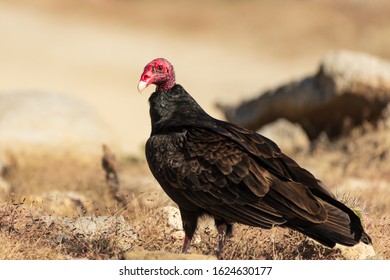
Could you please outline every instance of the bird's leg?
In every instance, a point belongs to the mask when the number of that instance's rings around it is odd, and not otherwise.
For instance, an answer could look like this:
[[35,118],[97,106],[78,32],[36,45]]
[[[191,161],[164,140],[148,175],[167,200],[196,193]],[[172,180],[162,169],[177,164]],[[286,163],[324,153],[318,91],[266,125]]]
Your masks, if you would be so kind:
[[185,236],[183,244],[182,251],[184,253],[188,253],[190,248],[192,238],[197,227],[197,221],[199,216],[199,212],[197,211],[190,211],[179,207],[180,212],[182,220],[184,232],[185,232]]
[[182,253],[188,253],[191,243],[191,238],[187,235],[185,235],[185,236],[182,249]]

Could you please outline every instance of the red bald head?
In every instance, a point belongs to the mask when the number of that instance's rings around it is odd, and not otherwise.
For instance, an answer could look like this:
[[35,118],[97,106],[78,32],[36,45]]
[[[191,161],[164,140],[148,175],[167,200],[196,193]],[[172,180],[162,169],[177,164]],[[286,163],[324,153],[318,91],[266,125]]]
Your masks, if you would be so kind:
[[175,75],[173,67],[170,62],[163,58],[157,58],[152,61],[146,65],[142,74],[139,82],[138,87],[139,93],[144,89],[151,84],[156,85],[156,91],[167,90],[171,88],[175,85]]

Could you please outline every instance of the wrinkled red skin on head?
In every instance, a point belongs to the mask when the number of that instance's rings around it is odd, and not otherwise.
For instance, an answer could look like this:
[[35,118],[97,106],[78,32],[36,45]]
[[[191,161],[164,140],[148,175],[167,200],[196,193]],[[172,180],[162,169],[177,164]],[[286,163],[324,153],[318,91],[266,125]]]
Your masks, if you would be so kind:
[[156,91],[160,91],[167,90],[171,88],[175,85],[175,73],[172,64],[164,58],[157,58],[150,62],[146,65],[140,79],[140,81],[146,82],[146,86],[149,86],[151,84],[156,84]]

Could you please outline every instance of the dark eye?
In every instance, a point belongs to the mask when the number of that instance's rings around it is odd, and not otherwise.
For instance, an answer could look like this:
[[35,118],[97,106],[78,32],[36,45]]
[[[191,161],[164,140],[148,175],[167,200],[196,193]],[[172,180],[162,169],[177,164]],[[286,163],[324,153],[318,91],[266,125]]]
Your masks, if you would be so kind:
[[158,71],[162,71],[163,69],[164,68],[160,65],[158,65],[157,68]]

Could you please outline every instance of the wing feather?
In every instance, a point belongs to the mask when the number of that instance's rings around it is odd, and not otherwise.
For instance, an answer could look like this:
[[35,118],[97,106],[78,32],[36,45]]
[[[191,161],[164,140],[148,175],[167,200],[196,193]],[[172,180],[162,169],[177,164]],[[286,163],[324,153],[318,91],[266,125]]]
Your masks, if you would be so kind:
[[[179,198],[183,197],[205,211],[231,221],[257,226],[265,227],[286,222],[287,218],[298,217],[311,222],[322,222],[326,217],[326,212],[321,203],[314,197],[306,186],[292,181],[285,166],[273,164],[279,160],[280,154],[278,149],[272,150],[271,144],[256,138],[252,141],[252,151],[258,150],[256,157],[228,137],[202,128],[190,128],[184,132],[171,133],[163,136],[159,135],[153,136],[151,141],[161,141],[160,145],[151,144],[150,146],[160,150],[160,158],[153,161],[161,164],[157,178],[160,184],[180,192]],[[164,152],[171,150],[168,158],[163,158]],[[241,141],[245,140],[242,135],[236,132]],[[158,153],[154,152],[150,157],[156,157]],[[274,168],[268,168],[271,160]],[[180,200],[174,202],[181,204]],[[163,141],[158,137],[164,137]]]

